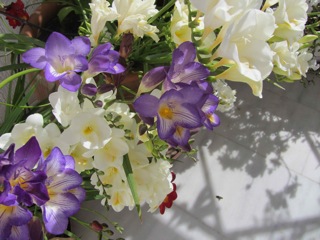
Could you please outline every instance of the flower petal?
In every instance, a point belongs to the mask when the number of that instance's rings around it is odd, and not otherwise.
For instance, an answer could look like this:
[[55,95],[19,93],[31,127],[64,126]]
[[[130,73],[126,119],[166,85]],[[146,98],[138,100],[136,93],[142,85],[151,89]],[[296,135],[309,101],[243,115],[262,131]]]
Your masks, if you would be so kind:
[[62,88],[63,87],[68,90],[72,92],[75,92],[80,88],[82,81],[81,77],[76,73],[74,72],[69,72],[69,73],[65,75],[60,80]]
[[144,117],[155,117],[157,114],[158,107],[159,103],[159,99],[156,97],[148,94],[144,94],[134,101],[133,106],[136,112],[140,115]]
[[24,167],[28,169],[32,169],[39,160],[42,152],[41,151],[39,144],[36,138],[35,137],[31,137],[25,145],[18,149],[15,153],[15,163],[17,163],[21,161],[24,161]]
[[73,46],[75,50],[75,54],[79,55],[86,56],[90,53],[91,48],[91,44],[89,39],[88,37],[78,36],[80,37],[75,37],[72,41],[71,39],[72,46]]
[[41,206],[43,214],[43,218],[46,228],[48,232],[56,235],[61,234],[67,229],[68,223],[68,218],[76,213],[80,208],[80,203],[74,195],[70,193],[64,193],[62,194],[50,195],[50,200],[45,205]]
[[48,39],[45,46],[46,58],[47,56],[48,61],[54,61],[62,56],[70,55],[75,54],[75,50],[72,45],[70,40],[66,37],[60,33],[56,32],[53,32],[48,38]]
[[145,74],[142,79],[137,93],[138,96],[142,93],[151,91],[152,90],[162,82],[164,81],[167,75],[167,73],[169,69],[169,67],[160,66],[162,67],[158,67],[154,68]]
[[46,49],[37,47],[38,48],[33,48],[22,54],[22,58],[24,62],[29,64],[33,67],[41,69],[44,69],[47,63],[47,60],[45,54],[45,50]]

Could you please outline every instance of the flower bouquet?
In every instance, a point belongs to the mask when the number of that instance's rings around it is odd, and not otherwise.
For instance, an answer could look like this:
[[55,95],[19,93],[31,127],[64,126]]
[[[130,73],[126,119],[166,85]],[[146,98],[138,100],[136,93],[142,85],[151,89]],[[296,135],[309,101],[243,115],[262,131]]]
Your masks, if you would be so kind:
[[[261,98],[264,84],[273,84],[281,88],[281,82],[303,81],[308,71],[318,69],[317,56],[319,49],[319,1],[291,0],[156,0],[91,0],[45,1],[30,16],[21,0],[2,6],[1,12],[12,27],[22,26],[22,34],[6,33],[0,35],[1,50],[5,58],[10,57],[10,63],[0,67],[3,78],[0,83],[1,92],[7,86],[7,96],[0,133],[0,239],[47,239],[64,234],[75,239],[80,239],[69,227],[70,222],[75,221],[97,233],[98,239],[110,239],[115,230],[121,233],[123,229],[116,223],[109,221],[108,225],[97,221],[89,222],[75,217],[83,201],[99,199],[107,211],[110,207],[118,213],[125,208],[136,209],[138,216],[142,216],[141,205],[147,204],[150,212],[160,211],[161,215],[170,207],[178,196],[172,167],[178,156],[182,154],[191,158],[196,149],[192,147],[193,135],[203,128],[211,131],[220,124],[218,111],[223,112],[232,109],[236,98],[236,92],[228,85],[229,81],[241,82],[248,85],[254,95]],[[41,8],[54,11],[43,16],[54,16],[44,23],[35,21]]]

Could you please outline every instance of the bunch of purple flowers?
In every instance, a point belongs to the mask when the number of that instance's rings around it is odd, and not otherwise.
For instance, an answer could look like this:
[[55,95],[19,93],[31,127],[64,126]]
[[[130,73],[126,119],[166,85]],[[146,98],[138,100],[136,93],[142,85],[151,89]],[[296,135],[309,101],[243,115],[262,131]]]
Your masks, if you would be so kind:
[[[0,154],[0,239],[21,240],[37,240],[43,239],[44,233],[42,229],[44,224],[46,231],[56,235],[61,234],[67,229],[68,223],[68,218],[76,213],[80,208],[80,204],[85,198],[85,191],[81,186],[82,180],[81,175],[74,170],[74,161],[72,157],[63,155],[59,148],[54,148],[46,159],[42,158],[42,153],[38,141],[33,136],[25,145],[15,151],[15,147],[13,143],[4,153]],[[42,214],[42,221],[38,218]],[[30,210],[33,209],[33,214]]]
[[211,130],[220,123],[219,117],[214,113],[220,100],[213,94],[213,87],[205,80],[210,76],[210,71],[202,64],[195,61],[196,57],[196,48],[192,42],[183,42],[173,53],[172,62],[171,66],[163,66],[157,67],[149,71],[142,79],[138,92],[139,93],[150,91],[162,83],[163,89],[163,93],[160,98],[149,94],[141,95],[133,104],[136,111],[140,116],[144,122],[150,125],[154,125],[154,117],[158,118],[156,122],[159,137],[174,147],[178,146],[187,151],[191,150],[189,142],[191,130],[204,126]]

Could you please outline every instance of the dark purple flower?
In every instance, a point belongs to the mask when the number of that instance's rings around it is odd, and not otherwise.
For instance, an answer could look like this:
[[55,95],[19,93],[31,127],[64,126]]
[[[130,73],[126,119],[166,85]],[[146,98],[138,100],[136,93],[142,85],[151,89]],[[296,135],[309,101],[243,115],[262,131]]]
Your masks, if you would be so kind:
[[49,198],[47,190],[44,184],[44,182],[47,176],[44,172],[40,171],[31,171],[33,169],[40,159],[41,154],[41,150],[38,142],[35,137],[32,137],[27,143],[16,151],[11,165],[8,167],[3,169],[2,173],[5,178],[9,180],[12,188],[12,193],[16,195],[18,202],[22,203],[27,206],[31,206],[33,204],[41,205],[45,203]]
[[88,69],[88,63],[86,57],[89,53],[91,48],[89,39],[86,37],[77,37],[72,40],[70,40],[63,35],[57,32],[53,32],[49,37],[44,48],[33,48],[29,50],[22,55],[23,61],[36,68],[43,69],[45,73],[45,77],[49,82],[53,82],[59,80],[62,86],[70,91],[77,91],[81,84],[81,77],[76,73],[82,72]]
[[194,44],[191,42],[184,42],[177,48],[173,51],[172,62],[170,67],[166,67],[164,66],[155,68],[151,70],[142,78],[140,86],[139,85],[138,95],[144,92],[150,91],[158,85],[163,82],[163,89],[166,91],[172,89],[180,89],[179,84],[191,84],[195,82],[199,85],[203,84],[204,80],[210,75],[210,71],[206,67],[200,63],[195,61],[196,59],[196,50]]
[[97,86],[91,83],[87,84],[84,84],[81,89],[81,93],[88,96],[95,96],[97,93]]
[[219,125],[220,123],[220,118],[214,113],[218,105],[219,101],[218,97],[212,94],[211,93],[205,103],[201,109],[204,112],[205,116],[203,123],[208,129],[213,130],[213,128]]
[[45,183],[48,190],[50,199],[43,205],[41,207],[43,215],[43,220],[47,231],[53,234],[61,234],[66,230],[68,223],[68,218],[76,213],[80,208],[80,203],[85,199],[85,191],[80,186],[82,182],[81,176],[74,169],[74,161],[72,157],[63,155],[59,148],[54,148],[51,152],[47,159],[40,162],[39,166],[39,170],[45,171],[47,175],[47,178]]
[[119,54],[116,50],[112,50],[112,46],[110,43],[106,43],[98,46],[93,50],[92,55],[89,61],[88,69],[85,74],[85,78],[90,77],[96,76],[98,74],[103,72],[112,74],[116,74],[121,73],[125,71],[125,69],[122,65],[118,63],[119,59]]
[[180,91],[172,89],[164,93],[159,99],[151,95],[146,94],[141,96],[135,101],[133,105],[136,111],[142,118],[142,119],[150,121],[153,117],[157,116],[157,126],[159,137],[164,140],[168,140],[168,143],[172,143],[172,145],[176,146],[178,145],[187,148],[187,143],[190,136],[189,129],[193,129],[202,126],[202,122],[203,114],[201,109],[209,95],[197,87],[193,87],[189,86],[179,90]]

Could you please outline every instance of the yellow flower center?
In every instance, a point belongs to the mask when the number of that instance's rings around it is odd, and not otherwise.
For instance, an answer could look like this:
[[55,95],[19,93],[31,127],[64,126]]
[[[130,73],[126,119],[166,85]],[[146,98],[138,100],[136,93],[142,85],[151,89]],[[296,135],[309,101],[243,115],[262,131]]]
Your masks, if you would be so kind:
[[93,132],[93,128],[91,126],[88,126],[84,129],[83,133],[86,135],[88,135],[92,133]]
[[162,106],[161,108],[160,106],[159,115],[163,118],[167,119],[171,119],[173,118],[173,114],[172,110],[168,107],[166,106]]

